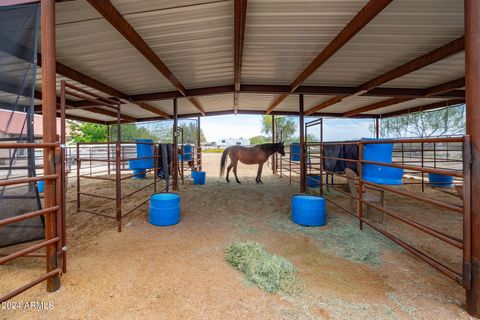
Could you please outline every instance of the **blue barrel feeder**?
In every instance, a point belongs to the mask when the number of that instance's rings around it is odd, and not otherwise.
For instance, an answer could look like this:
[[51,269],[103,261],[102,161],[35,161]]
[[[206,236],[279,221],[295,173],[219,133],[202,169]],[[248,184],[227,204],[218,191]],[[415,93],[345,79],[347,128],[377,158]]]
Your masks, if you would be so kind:
[[[154,168],[154,158],[145,158],[154,156],[154,148],[152,139],[138,139],[136,144],[137,152],[137,158],[141,159],[129,160],[129,169],[134,171],[134,173],[140,173],[141,171],[145,172],[146,169]],[[147,175],[139,175],[134,177],[137,179],[143,179]]]
[[175,193],[160,193],[152,195],[150,198],[149,217],[149,223],[156,226],[169,226],[174,225],[180,222],[180,195]]
[[[403,182],[404,169],[370,164],[362,164],[362,176],[363,180],[379,184],[390,185],[401,185]],[[388,163],[388,164],[392,163],[392,159],[393,143],[386,143],[384,144],[364,144],[362,152],[363,154],[363,160]],[[380,140],[378,139],[364,139],[361,140]]]
[[307,175],[306,186],[309,188],[317,188],[320,186],[321,182],[321,177],[322,176],[313,174],[309,174]]
[[37,186],[38,190],[39,193],[43,193],[44,191],[44,187],[45,185],[43,180],[41,180],[37,182]]
[[454,180],[453,176],[439,174],[435,174],[429,173],[428,175],[429,179],[429,183],[431,186],[438,187],[450,188],[453,187],[453,180]]
[[190,144],[184,144],[182,148],[183,153],[182,158],[183,161],[188,161],[192,160],[192,145]]
[[292,143],[290,147],[291,161],[300,161],[300,144],[298,143]]
[[144,170],[133,170],[133,174],[134,174],[133,178],[136,179],[142,179],[146,178],[146,171]]
[[322,226],[326,224],[326,203],[323,197],[316,196],[310,195],[301,194],[292,196],[292,221],[297,224],[304,226]]
[[192,175],[193,181],[195,185],[204,185],[206,180],[206,172],[204,171],[192,171]]

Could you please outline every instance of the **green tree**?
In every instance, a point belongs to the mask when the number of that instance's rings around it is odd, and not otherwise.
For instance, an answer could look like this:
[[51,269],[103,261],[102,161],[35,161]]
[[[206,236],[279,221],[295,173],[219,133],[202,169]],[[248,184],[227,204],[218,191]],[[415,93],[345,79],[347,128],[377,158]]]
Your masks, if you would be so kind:
[[[155,141],[157,140],[155,134],[144,125],[138,125],[134,123],[130,123],[121,125],[121,141],[128,142],[133,142],[138,139],[151,139]],[[117,133],[117,125],[111,126],[110,135],[111,141],[116,141]]]
[[67,121],[70,129],[70,133],[71,141],[75,143],[92,142],[107,142],[107,129],[106,125],[85,122],[71,121]]
[[[183,133],[184,141],[185,144],[192,144],[196,145],[197,143],[197,127],[196,123],[192,122],[181,124],[178,126],[183,129]],[[200,131],[200,140],[203,145],[207,142],[206,138],[202,129]]]
[[[276,132],[282,132],[282,137],[285,142],[294,140],[294,136],[297,126],[295,120],[291,118],[285,117],[276,117]],[[267,115],[262,116],[262,132],[268,136],[272,136],[272,117]]]
[[250,140],[250,144],[253,145],[262,144],[271,142],[271,137],[269,140],[267,137],[260,135],[249,138],[251,139]]
[[[447,135],[452,135],[465,133],[465,108],[463,104],[462,106],[450,107],[432,111],[401,115],[401,116],[383,119],[381,121],[381,136],[388,138],[413,137],[427,137]],[[369,128],[373,132],[374,128],[373,125]]]

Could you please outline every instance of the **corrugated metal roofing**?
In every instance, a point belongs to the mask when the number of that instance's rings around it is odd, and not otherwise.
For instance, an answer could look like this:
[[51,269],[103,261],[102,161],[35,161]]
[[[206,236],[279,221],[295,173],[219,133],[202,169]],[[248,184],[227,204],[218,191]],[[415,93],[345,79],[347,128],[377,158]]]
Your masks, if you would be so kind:
[[[116,8],[133,27],[187,89],[234,84],[234,0],[110,0]],[[395,0],[305,81],[303,85],[320,86],[356,86],[462,36],[464,32],[463,0]],[[276,0],[249,0],[247,11],[241,84],[289,85],[296,77],[327,45],[369,0],[304,0],[298,1]],[[84,0],[57,3],[57,57],[58,61],[128,95],[176,90],[170,82],[141,55],[127,40]],[[413,88],[422,89],[464,77],[464,52],[452,56],[382,85],[386,88]],[[238,93],[238,110],[265,111],[276,98],[275,94],[245,93]],[[233,92],[196,97],[206,112],[234,111]],[[383,100],[389,97],[351,96],[321,111],[327,113],[342,113]],[[366,113],[374,115],[405,109],[446,99],[421,98]],[[159,117],[155,114],[132,103],[122,104],[122,113],[139,119]],[[291,95],[274,109],[280,112],[298,112],[298,96]],[[195,114],[199,111],[185,98],[178,98],[179,115]],[[305,95],[305,110],[333,97],[333,95]],[[69,114],[105,121],[115,120],[110,117],[82,110],[68,110]],[[145,101],[164,112],[172,114],[172,100]],[[37,90],[41,85],[41,72],[37,78]],[[65,78],[58,75],[58,82]],[[83,88],[87,87],[67,80]]]

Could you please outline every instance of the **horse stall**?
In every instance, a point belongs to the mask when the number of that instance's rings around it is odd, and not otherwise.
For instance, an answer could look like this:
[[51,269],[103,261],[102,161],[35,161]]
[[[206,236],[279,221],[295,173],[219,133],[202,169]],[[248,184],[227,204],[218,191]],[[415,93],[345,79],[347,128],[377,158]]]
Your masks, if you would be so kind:
[[[480,316],[480,237],[478,227],[480,220],[480,137],[479,108],[480,4],[474,0],[389,0],[303,1],[229,0],[225,1],[53,0],[5,0],[0,5],[0,107],[13,113],[0,133],[0,293],[2,319],[132,318],[285,319],[463,319]],[[202,147],[203,119],[212,116],[221,131],[224,115],[263,115],[266,145],[252,147],[234,146],[219,150]],[[449,130],[434,130],[435,135],[385,134],[389,120],[462,107],[464,131],[452,135]],[[94,124],[107,131],[96,141],[72,143],[67,128],[70,121]],[[323,214],[321,224],[300,223],[294,216],[296,210]],[[164,210],[179,216],[170,224],[153,224],[151,215]],[[22,117],[21,135],[6,136],[20,113]],[[358,121],[371,135],[361,137],[359,127],[342,125],[339,121]],[[219,175],[222,168],[239,178],[240,184]],[[207,178],[201,184],[192,180],[199,171]],[[34,125],[35,114],[42,116],[40,129]],[[446,115],[435,124],[446,127]],[[241,136],[254,133],[242,128]],[[294,201],[303,197],[305,205]]]

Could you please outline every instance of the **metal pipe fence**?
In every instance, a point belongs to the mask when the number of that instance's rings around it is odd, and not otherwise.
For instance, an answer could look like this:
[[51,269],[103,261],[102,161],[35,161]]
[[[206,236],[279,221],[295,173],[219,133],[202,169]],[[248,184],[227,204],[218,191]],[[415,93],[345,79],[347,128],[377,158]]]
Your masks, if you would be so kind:
[[[416,256],[450,278],[463,285],[466,290],[470,290],[470,269],[471,263],[470,232],[471,228],[470,215],[470,154],[470,136],[421,139],[389,139],[340,142],[306,142],[304,146],[306,157],[297,161],[292,161],[292,153],[288,151],[285,157],[277,157],[278,176],[303,184],[314,184],[315,188],[309,188],[308,192],[324,196],[327,202],[349,213],[358,220],[360,229],[367,225]],[[454,236],[427,223],[418,221],[393,208],[387,208],[364,197],[366,189],[373,189],[381,192],[428,205],[463,216],[463,237]],[[364,207],[369,207],[378,211],[382,216],[387,216],[396,221],[460,250],[463,260],[457,262],[462,265],[462,270],[456,270],[424,250],[409,243],[409,241],[389,231],[384,224],[374,222],[365,216]],[[403,185],[414,184],[422,184],[422,192],[411,191],[406,187],[385,185],[368,181],[361,172],[366,164],[401,169],[405,172]],[[450,190],[441,189],[440,191],[448,193],[458,200],[452,203],[451,198],[437,197],[425,194],[427,187],[431,187],[426,179],[426,174],[436,174],[452,176],[456,187],[463,191],[457,194]],[[377,162],[363,159],[365,147],[372,144],[390,144],[394,144],[392,163]],[[325,166],[326,161],[340,161],[346,164],[356,165],[358,177],[354,180],[358,193],[348,192],[348,181],[353,178],[347,178],[343,172],[328,170]],[[325,147],[339,144],[358,146],[358,157],[354,159],[343,156],[327,156],[324,151]],[[306,178],[302,181],[300,177],[300,160],[306,163],[307,171]],[[342,200],[347,200],[357,204],[357,209],[353,210],[344,205]],[[305,124],[306,131],[313,126],[321,126],[321,121]],[[330,196],[333,190],[338,196]]]

